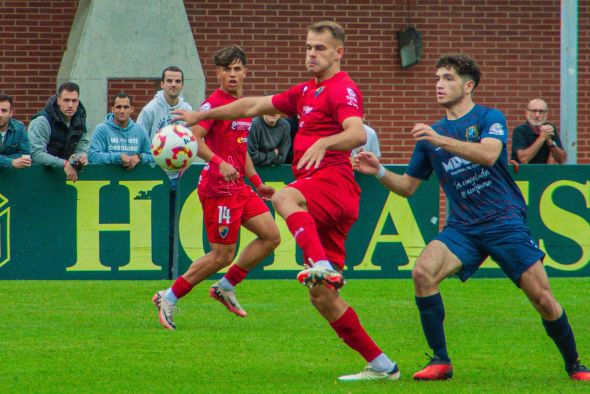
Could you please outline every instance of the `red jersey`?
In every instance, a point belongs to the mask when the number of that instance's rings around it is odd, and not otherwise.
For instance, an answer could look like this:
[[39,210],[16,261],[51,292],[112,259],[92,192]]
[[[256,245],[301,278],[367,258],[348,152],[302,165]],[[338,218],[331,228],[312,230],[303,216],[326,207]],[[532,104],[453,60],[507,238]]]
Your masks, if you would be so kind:
[[[197,124],[208,131],[204,139],[206,144],[213,152],[235,168],[240,173],[240,178],[232,182],[225,181],[219,171],[219,167],[212,163],[208,163],[201,173],[198,186],[199,194],[206,197],[216,197],[232,195],[246,187],[244,181],[248,134],[251,124],[251,117],[233,120],[218,120],[208,119]],[[231,103],[237,99],[220,89],[216,89],[200,107],[201,111],[207,110]]]
[[[319,83],[313,79],[307,82],[294,86],[288,90],[273,96],[272,101],[274,107],[289,116],[299,115],[299,128],[294,140],[293,173],[296,179],[308,176],[317,169],[313,168],[296,170],[296,165],[307,149],[320,138],[329,136],[343,131],[342,122],[349,117],[353,116],[362,117],[363,112],[362,97],[359,89],[346,72],[341,71],[330,78]],[[321,162],[319,168],[334,166],[347,166],[350,170],[350,175],[353,176],[350,160],[350,152],[332,150],[328,150]]]

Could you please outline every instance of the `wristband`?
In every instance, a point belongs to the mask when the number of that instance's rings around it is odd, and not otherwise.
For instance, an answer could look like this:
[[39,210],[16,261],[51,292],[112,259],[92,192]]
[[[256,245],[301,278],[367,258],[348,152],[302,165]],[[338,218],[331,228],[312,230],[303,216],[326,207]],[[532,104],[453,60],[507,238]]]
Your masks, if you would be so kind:
[[259,175],[257,174],[254,175],[250,177],[249,176],[249,180],[255,188],[258,188],[263,183]]
[[218,167],[223,161],[223,159],[217,155],[215,154],[211,157],[210,162],[216,164]]
[[380,164],[379,169],[379,171],[374,175],[376,179],[380,180],[380,179],[384,177],[386,170],[384,166]]

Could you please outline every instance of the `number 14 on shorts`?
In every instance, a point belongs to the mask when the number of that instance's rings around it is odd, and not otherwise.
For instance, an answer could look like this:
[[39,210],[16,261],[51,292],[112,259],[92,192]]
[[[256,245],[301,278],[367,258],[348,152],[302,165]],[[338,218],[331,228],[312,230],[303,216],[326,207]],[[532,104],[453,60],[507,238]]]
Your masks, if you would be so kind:
[[218,206],[218,223],[221,224],[225,223],[228,224],[230,223],[231,219],[230,209],[228,207],[224,206]]

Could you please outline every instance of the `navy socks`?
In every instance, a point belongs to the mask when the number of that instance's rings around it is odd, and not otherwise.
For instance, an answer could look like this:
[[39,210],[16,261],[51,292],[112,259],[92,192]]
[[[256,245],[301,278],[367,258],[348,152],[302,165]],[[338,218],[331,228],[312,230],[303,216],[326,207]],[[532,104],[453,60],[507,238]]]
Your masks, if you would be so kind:
[[564,309],[561,317],[553,321],[548,321],[542,318],[542,322],[548,335],[555,343],[563,357],[565,364],[566,370],[568,370],[578,361],[578,355],[575,338],[567,317],[565,310]]
[[423,330],[428,344],[433,351],[435,356],[444,361],[450,362],[447,350],[443,324],[445,316],[445,311],[440,292],[431,296],[423,297],[415,297],[419,312]]

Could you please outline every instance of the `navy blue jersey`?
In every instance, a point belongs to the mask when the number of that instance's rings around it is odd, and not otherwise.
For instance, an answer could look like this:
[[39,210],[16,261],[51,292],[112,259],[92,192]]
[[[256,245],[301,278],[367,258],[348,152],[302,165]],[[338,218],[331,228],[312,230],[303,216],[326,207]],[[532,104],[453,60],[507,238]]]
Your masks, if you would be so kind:
[[450,207],[450,214],[447,220],[448,224],[468,225],[502,218],[525,217],[526,205],[520,191],[507,170],[507,130],[505,117],[499,110],[476,105],[471,111],[458,120],[449,120],[445,117],[431,127],[439,134],[462,141],[478,143],[484,138],[498,138],[503,144],[500,156],[491,168],[470,162],[426,141],[417,141],[407,172],[409,176],[427,181],[434,170],[438,177],[445,193]]

